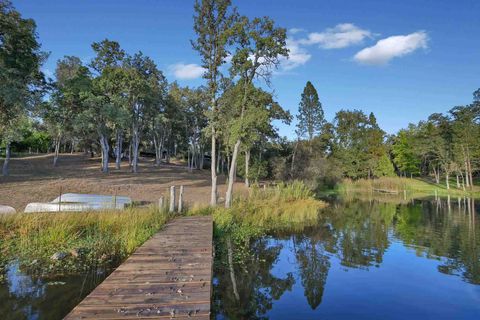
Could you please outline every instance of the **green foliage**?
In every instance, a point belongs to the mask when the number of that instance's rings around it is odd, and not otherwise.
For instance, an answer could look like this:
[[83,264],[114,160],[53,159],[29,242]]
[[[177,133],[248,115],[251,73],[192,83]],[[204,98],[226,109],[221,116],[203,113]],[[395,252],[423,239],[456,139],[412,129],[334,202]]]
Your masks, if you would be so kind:
[[389,157],[385,154],[383,154],[378,160],[377,165],[376,169],[375,167],[373,173],[375,177],[382,177],[386,176],[387,177],[391,177],[395,176],[394,166],[393,165]]
[[317,91],[310,81],[308,81],[305,87],[301,96],[301,100],[299,106],[299,112],[297,116],[298,121],[297,126],[297,134],[299,138],[304,137],[307,133],[308,140],[312,140],[314,136],[322,131],[322,127],[324,123],[324,114],[321,103],[320,103]]
[[343,176],[351,178],[374,177],[378,174],[386,174],[379,170],[381,164],[383,169],[388,170],[385,166],[385,160],[387,156],[387,151],[384,143],[385,133],[379,127],[372,112],[368,117],[362,111],[356,110],[351,111],[343,110],[336,113],[333,129],[332,157],[336,159],[343,171]]
[[4,0],[0,2],[0,136],[4,141],[7,144],[17,139],[18,135],[17,127],[22,118],[26,117],[28,112],[32,111],[34,106],[39,102],[44,84],[44,78],[40,68],[47,55],[40,51],[40,45],[37,39],[36,28],[35,22],[31,19],[23,19],[18,11],[15,10],[10,1]]
[[394,157],[394,161],[398,169],[402,172],[413,174],[419,174],[419,169],[420,159],[414,152],[414,137],[412,134],[412,127],[408,130],[401,130],[396,137],[392,146],[392,153]]
[[23,120],[18,128],[18,137],[17,142],[12,142],[12,150],[15,152],[47,152],[49,149],[52,140],[50,136],[42,125],[33,121],[29,119],[24,118],[24,122]]

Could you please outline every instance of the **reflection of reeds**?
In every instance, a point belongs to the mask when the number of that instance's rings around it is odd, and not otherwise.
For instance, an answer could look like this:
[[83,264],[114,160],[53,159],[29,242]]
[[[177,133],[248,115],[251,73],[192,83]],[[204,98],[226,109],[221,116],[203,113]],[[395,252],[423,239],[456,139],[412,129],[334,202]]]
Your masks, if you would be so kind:
[[130,254],[160,228],[170,218],[166,212],[153,208],[131,208],[124,211],[88,212],[80,213],[39,213],[17,214],[0,216],[0,245],[1,255],[5,260],[16,258],[27,263],[36,260],[40,263],[51,263],[50,258],[55,252],[64,252],[68,253],[75,249],[80,249],[87,255],[90,260],[102,257],[113,260],[121,260]]

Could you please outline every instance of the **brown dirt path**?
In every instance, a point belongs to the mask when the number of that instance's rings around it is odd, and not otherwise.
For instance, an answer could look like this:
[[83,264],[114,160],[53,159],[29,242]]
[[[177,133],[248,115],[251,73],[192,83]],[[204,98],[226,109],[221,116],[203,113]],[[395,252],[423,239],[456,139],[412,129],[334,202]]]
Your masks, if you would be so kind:
[[[196,170],[189,172],[184,164],[163,164],[159,167],[153,166],[153,160],[146,158],[140,158],[139,172],[135,174],[131,173],[126,162],[122,163],[122,169],[116,171],[112,162],[110,166],[110,174],[103,174],[100,170],[100,160],[96,158],[91,158],[82,154],[61,154],[56,169],[52,165],[52,155],[40,155],[11,159],[10,176],[6,177],[0,177],[0,204],[11,206],[21,212],[29,202],[47,202],[57,197],[60,192],[86,193],[129,196],[135,201],[156,202],[161,195],[167,195],[167,189],[172,185],[185,185],[185,201],[190,205],[208,205],[210,197],[210,170]],[[223,200],[226,188],[224,176],[219,176],[219,197]],[[243,183],[237,182],[235,186],[235,193],[247,193]]]

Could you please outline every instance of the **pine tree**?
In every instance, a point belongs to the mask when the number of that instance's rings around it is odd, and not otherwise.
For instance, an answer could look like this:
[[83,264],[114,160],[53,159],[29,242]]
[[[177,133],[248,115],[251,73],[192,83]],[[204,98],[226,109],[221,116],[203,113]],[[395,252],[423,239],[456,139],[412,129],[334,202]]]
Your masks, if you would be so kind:
[[324,112],[321,104],[319,100],[318,94],[315,88],[309,80],[305,87],[301,96],[301,100],[299,106],[299,113],[297,116],[298,121],[297,128],[297,135],[300,137],[308,136],[308,140],[312,140],[314,136],[320,132],[324,123]]

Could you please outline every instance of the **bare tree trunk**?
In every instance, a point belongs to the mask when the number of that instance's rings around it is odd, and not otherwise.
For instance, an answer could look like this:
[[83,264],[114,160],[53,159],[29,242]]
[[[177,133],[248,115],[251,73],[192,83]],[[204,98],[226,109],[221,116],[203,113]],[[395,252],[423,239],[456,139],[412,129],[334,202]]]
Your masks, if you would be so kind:
[[241,142],[239,138],[235,144],[231,161],[229,173],[228,185],[226,193],[225,202],[225,207],[230,209],[232,201],[233,187],[236,169],[236,164],[239,150]]
[[57,135],[56,140],[55,138],[54,155],[53,162],[53,166],[56,167],[59,155],[60,148],[61,142],[61,135]]
[[[200,148],[200,153],[199,157],[200,155],[199,162],[199,169],[202,170],[204,169],[204,149],[203,144]],[[217,162],[218,164],[218,159]],[[218,168],[218,165],[217,166]]]
[[117,130],[116,145],[116,169],[120,169],[121,167],[122,150],[123,140],[123,135],[121,131],[122,130]]
[[457,189],[460,189],[461,188],[459,178],[458,172],[456,172],[456,183]]
[[469,172],[468,157],[465,149],[463,145],[461,145],[461,147],[464,159],[465,173],[465,184],[468,189],[470,186]]
[[3,164],[2,173],[3,176],[8,176],[9,174],[9,165],[11,153],[11,145],[10,141],[7,141],[6,144],[5,155],[5,159]]
[[[212,206],[216,206],[217,202],[217,181],[216,162],[216,155],[217,157],[216,150],[216,143],[215,130],[213,126],[212,125],[211,150],[211,196],[210,205]],[[213,108],[213,113],[215,109],[216,108]]]
[[295,160],[297,150],[299,141],[297,140],[296,144],[295,144],[292,156],[292,158],[290,172],[290,176],[293,177],[293,173]]
[[100,142],[102,153],[102,172],[104,173],[108,173],[109,169],[108,167],[109,157],[109,146],[107,137],[103,134],[101,134],[100,137]]
[[440,175],[439,171],[437,171],[436,167],[433,167],[434,175],[436,184],[439,184],[440,183],[440,179],[439,175]]
[[227,173],[226,171],[227,179],[228,180],[229,173],[230,173],[231,157],[229,153],[226,156],[227,165],[226,167]]
[[155,155],[155,166],[160,166],[162,157],[162,153],[164,138],[164,136],[161,137],[161,138],[156,135],[154,135],[154,139]]
[[132,164],[132,170],[133,174],[138,172],[138,167],[139,147],[140,139],[139,134],[139,130],[138,126],[133,128],[132,141],[132,149],[133,153]]
[[470,186],[468,171],[468,169],[465,169],[465,183],[467,188],[471,187]]
[[471,162],[469,148],[467,146],[467,161],[468,167],[467,165],[469,179],[470,181],[470,187],[472,190],[474,186],[473,181],[473,176]]
[[154,135],[153,139],[153,143],[155,150],[155,161],[154,166],[158,166],[159,164],[159,153],[157,139],[155,135]]
[[445,175],[446,187],[448,191],[450,189],[449,178],[449,174],[448,170],[446,170]]
[[216,173],[219,174],[223,173],[223,157],[221,156],[220,147],[221,146],[219,143],[218,153],[217,151],[216,169]]
[[246,187],[250,187],[249,176],[249,171],[250,153],[250,149],[248,149],[245,153],[245,183]]
[[131,167],[132,163],[132,140],[131,138],[129,142],[128,157],[129,167]]

